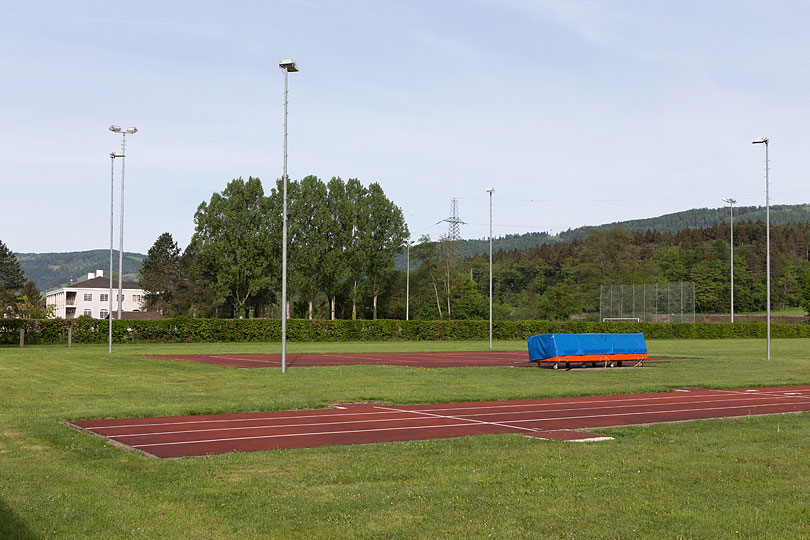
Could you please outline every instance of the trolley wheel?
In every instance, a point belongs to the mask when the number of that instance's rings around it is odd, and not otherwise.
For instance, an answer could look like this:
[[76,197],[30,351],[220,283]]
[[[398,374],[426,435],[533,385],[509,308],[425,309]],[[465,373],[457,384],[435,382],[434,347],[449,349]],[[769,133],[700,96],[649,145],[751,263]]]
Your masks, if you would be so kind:
[[553,368],[554,369],[556,370],[559,369],[559,363],[557,362],[558,363],[554,363]]
[[639,361],[636,366],[637,367],[643,367],[643,361]]
[[589,366],[588,362],[582,362],[580,365],[581,368],[588,368]]
[[566,370],[570,370],[571,369],[571,365],[569,361],[566,361],[565,364],[565,368]]
[[609,365],[609,367],[613,368],[616,367],[616,362],[611,362]]
[[616,365],[617,364],[620,368],[622,365],[622,361],[617,361]]

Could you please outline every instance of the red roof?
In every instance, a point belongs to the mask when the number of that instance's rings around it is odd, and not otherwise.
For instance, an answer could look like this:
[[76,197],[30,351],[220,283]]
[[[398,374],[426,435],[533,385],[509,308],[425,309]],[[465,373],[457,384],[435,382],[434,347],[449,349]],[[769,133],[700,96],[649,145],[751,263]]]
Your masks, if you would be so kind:
[[[108,289],[110,281],[109,277],[97,277],[95,278],[72,284],[64,288],[91,288]],[[123,281],[123,289],[142,289],[139,282],[131,281]],[[118,290],[118,280],[113,278],[113,289]]]

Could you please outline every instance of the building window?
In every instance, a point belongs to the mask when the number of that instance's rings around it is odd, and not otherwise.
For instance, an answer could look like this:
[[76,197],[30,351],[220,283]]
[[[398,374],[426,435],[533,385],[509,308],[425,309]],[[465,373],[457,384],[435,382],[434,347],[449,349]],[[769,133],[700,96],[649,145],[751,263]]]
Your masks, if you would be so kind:
[[138,303],[140,303],[142,299],[142,295],[132,295],[132,301]]
[[104,302],[109,300],[109,294],[107,293],[103,293],[101,294],[100,295],[100,301]]
[[84,293],[83,297],[84,299],[84,301],[92,301],[92,293]]
[[107,319],[108,317],[108,310],[104,309],[100,310],[100,318],[103,319]]
[[85,309],[83,313],[86,316],[92,316],[92,311],[89,309]]

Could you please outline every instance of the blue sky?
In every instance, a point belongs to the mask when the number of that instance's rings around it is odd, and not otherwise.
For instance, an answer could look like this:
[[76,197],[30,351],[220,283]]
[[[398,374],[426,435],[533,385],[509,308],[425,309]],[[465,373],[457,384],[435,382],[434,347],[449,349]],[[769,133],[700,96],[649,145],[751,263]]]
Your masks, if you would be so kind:
[[[380,183],[388,196],[402,208],[413,236],[446,234],[451,198],[458,197],[463,238],[488,236],[488,187],[494,187],[494,235],[549,231],[721,205],[720,197],[735,197],[740,205],[764,205],[764,147],[750,144],[759,135],[771,137],[771,204],[810,202],[810,98],[810,4],[801,1],[689,0],[679,2],[558,0],[234,1],[7,2],[0,23],[0,173],[4,196],[0,218],[0,240],[16,252],[68,251],[105,248],[109,245],[109,152],[120,148],[120,137],[106,130],[111,123],[140,129],[127,143],[124,250],[146,252],[160,234],[169,231],[183,248],[192,235],[195,208],[235,177],[260,176],[268,191],[282,170],[282,58],[295,58],[302,71],[290,75],[289,174],[295,180],[309,174]],[[116,168],[116,247],[120,171]]]

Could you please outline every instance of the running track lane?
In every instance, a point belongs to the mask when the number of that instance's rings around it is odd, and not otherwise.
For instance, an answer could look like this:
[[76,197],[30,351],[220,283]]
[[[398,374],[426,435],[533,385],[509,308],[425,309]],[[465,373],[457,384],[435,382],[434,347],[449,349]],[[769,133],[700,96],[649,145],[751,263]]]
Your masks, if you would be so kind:
[[[502,366],[537,366],[536,362],[529,363],[527,352],[482,352],[409,353],[296,354],[288,354],[286,358],[287,366],[294,367],[361,365],[389,365],[430,368]],[[251,369],[281,366],[281,354],[236,354],[206,355],[196,354],[194,355],[148,355],[148,357],[228,366]],[[625,361],[623,366],[632,367],[636,362]],[[571,362],[575,366],[580,364],[573,358]],[[647,362],[655,359],[649,358]]]
[[545,439],[580,441],[603,440],[607,437],[576,430],[619,426],[683,421],[700,419],[810,411],[810,386],[725,390],[685,389],[669,393],[599,396],[535,400],[457,403],[405,406],[387,406],[371,404],[353,405],[333,409],[149,418],[73,421],[70,425],[107,438],[112,442],[160,458],[195,456],[240,451],[254,451],[350,444],[357,444],[510,433]]

